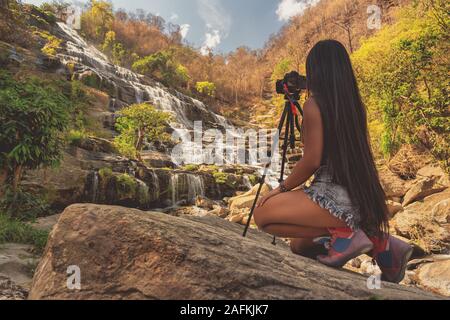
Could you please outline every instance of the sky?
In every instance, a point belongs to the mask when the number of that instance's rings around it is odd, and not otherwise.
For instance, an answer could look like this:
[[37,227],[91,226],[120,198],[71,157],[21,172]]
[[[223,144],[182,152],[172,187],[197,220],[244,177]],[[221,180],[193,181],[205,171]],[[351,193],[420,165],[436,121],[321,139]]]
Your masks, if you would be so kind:
[[[166,21],[180,25],[185,41],[199,48],[204,54],[211,48],[214,52],[227,53],[241,46],[245,46],[255,49],[262,48],[271,35],[279,31],[282,26],[292,17],[299,14],[310,4],[317,2],[319,0],[110,0],[116,10],[120,8],[130,11],[141,9],[162,16]],[[25,0],[25,2],[39,5],[46,0]]]

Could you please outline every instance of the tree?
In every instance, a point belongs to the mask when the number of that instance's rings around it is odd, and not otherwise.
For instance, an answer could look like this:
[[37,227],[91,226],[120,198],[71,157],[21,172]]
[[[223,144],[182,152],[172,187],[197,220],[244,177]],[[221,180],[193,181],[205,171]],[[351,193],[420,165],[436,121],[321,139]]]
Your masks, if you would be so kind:
[[214,83],[206,81],[202,81],[204,82],[197,82],[196,85],[196,89],[199,93],[209,97],[214,97],[215,95],[216,90],[216,86]]
[[145,103],[141,104],[134,104],[118,112],[118,118],[116,124],[116,128],[120,134],[115,139],[114,144],[121,153],[131,158],[136,158],[141,161],[141,153],[145,145],[145,142],[165,142],[170,140],[169,136],[166,132],[167,125],[171,118],[170,114],[155,109],[152,105]]
[[140,73],[157,79],[170,86],[178,86],[187,84],[189,77],[187,69],[176,61],[173,50],[164,50],[143,58],[136,61],[132,66],[133,70]]
[[89,5],[89,9],[82,14],[81,19],[81,29],[84,34],[90,39],[100,43],[104,40],[106,33],[111,30],[114,17],[112,5],[110,2],[99,0],[91,0]]
[[[10,186],[15,196],[17,191],[24,169],[34,169],[44,166],[56,165],[61,157],[61,151],[64,144],[63,132],[68,124],[68,111],[67,107],[70,103],[60,90],[50,83],[34,78],[26,80],[16,80],[3,71],[0,75],[0,186]],[[0,190],[1,197],[5,190]]]

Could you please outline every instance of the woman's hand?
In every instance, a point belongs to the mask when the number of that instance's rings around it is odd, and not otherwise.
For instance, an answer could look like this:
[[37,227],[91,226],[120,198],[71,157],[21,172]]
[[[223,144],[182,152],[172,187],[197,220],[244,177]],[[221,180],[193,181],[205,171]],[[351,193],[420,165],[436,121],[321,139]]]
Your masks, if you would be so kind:
[[280,188],[276,188],[278,189],[275,189],[270,192],[265,196],[260,199],[257,204],[257,208],[264,206],[264,205],[267,201],[273,197],[278,195],[282,193],[281,192]]

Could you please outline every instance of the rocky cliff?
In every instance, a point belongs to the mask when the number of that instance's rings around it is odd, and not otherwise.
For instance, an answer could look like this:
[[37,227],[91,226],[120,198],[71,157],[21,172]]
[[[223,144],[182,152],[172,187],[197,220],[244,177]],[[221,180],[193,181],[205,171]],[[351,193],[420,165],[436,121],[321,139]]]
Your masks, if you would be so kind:
[[[314,261],[291,254],[286,245],[281,242],[273,247],[270,237],[253,230],[248,239],[242,239],[242,227],[215,217],[191,218],[177,218],[162,214],[118,207],[81,204],[68,207],[53,230],[43,257],[36,271],[29,299],[437,299],[434,295],[420,290],[383,282],[381,290],[368,290],[366,278],[355,273],[327,268]],[[68,266],[80,267],[81,290],[71,290],[67,288]]]

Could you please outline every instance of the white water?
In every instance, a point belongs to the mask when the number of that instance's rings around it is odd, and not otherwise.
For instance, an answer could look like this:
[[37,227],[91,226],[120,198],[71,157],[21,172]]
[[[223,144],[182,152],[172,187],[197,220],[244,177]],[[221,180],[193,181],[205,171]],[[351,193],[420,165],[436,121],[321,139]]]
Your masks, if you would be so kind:
[[197,196],[205,196],[205,185],[202,176],[198,175],[191,174],[185,173],[174,173],[171,177],[171,186],[172,206],[176,206],[183,200],[188,202],[188,204],[193,204]]
[[113,64],[109,61],[106,55],[101,52],[92,45],[88,44],[77,32],[63,23],[57,23],[67,40],[66,45],[66,52],[58,55],[63,64],[73,63],[77,63],[77,68],[81,68],[81,71],[90,71],[95,73],[105,83],[111,84],[118,91],[117,86],[123,83],[127,88],[134,91],[135,103],[147,101],[153,104],[159,109],[173,114],[176,121],[172,124],[174,128],[193,129],[193,119],[189,118],[190,111],[194,111],[198,114],[204,114],[213,119],[218,126],[225,128],[229,126],[226,119],[208,110],[205,105],[201,102],[176,91],[172,93],[165,87],[157,82],[153,82],[150,86],[151,81],[143,76],[125,68],[120,67]]

